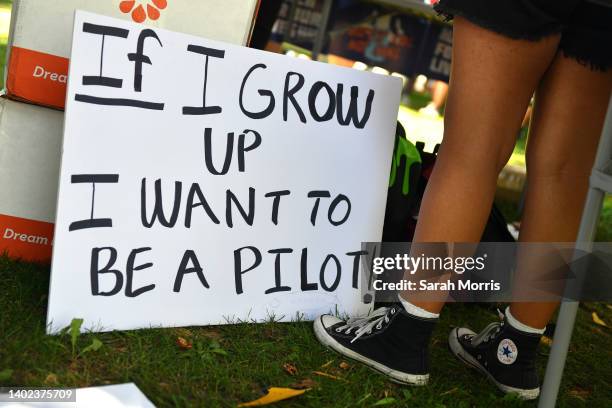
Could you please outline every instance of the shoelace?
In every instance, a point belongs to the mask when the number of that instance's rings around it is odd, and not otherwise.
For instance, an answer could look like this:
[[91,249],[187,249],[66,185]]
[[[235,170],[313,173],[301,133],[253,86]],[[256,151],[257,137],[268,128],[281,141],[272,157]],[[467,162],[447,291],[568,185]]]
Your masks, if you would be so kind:
[[351,343],[355,341],[363,335],[366,334],[370,334],[374,328],[381,329],[383,325],[389,322],[389,316],[395,313],[396,309],[395,307],[381,307],[373,311],[373,313],[365,317],[351,318],[345,322],[345,324],[335,329],[337,333],[343,331],[347,334],[350,334],[353,329],[357,329],[354,333],[355,337],[351,341]]
[[498,308],[498,315],[500,318],[501,322],[497,322],[491,323],[487,326],[479,333],[475,335],[471,336],[471,342],[473,346],[477,346],[483,342],[488,342],[492,339],[497,336],[497,334],[502,330],[504,316],[502,312]]

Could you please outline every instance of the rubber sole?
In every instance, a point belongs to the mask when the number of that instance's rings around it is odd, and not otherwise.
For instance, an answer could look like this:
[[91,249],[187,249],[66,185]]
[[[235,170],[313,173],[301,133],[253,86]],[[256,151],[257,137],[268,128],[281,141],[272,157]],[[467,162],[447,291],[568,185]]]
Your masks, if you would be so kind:
[[379,373],[386,375],[393,382],[404,385],[419,386],[423,386],[427,384],[429,380],[429,374],[414,374],[406,373],[392,369],[386,366],[368,358],[350,349],[343,346],[327,333],[321,321],[321,318],[316,318],[313,325],[316,338],[324,345],[334,351],[350,359],[361,363]]
[[526,400],[533,400],[538,398],[540,392],[540,388],[530,389],[521,389],[505,385],[499,382],[489,373],[487,369],[483,366],[466,351],[460,343],[457,336],[457,328],[454,328],[449,335],[449,347],[452,353],[463,362],[470,367],[475,369],[485,374],[492,383],[500,390],[505,393],[513,393],[518,394],[519,398]]

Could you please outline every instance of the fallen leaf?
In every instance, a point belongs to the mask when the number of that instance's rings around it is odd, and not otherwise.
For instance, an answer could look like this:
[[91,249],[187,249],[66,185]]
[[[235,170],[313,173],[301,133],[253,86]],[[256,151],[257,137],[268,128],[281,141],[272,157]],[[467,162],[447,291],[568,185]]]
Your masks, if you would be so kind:
[[291,388],[298,389],[308,389],[313,388],[317,386],[317,383],[313,380],[309,378],[305,378],[303,379],[290,385]]
[[301,395],[309,389],[303,389],[299,390],[290,388],[270,387],[267,394],[262,397],[252,401],[238,404],[238,407],[251,407],[267,405],[279,401],[295,397]]
[[387,397],[380,400],[373,404],[373,406],[381,406],[393,404],[397,402],[395,398],[391,397]]
[[57,375],[53,373],[49,373],[45,379],[44,382],[45,385],[51,385],[53,386],[58,384],[58,380]]
[[550,347],[552,344],[552,339],[549,337],[543,335],[540,340],[541,343],[545,345]]
[[589,390],[578,388],[577,388],[570,390],[568,393],[570,396],[584,401],[591,393]]
[[182,349],[187,350],[192,348],[193,346],[191,342],[182,337],[178,337],[176,341],[177,345]]
[[350,367],[350,365],[346,362],[342,361],[339,365],[340,368],[344,370],[348,370]]
[[344,379],[324,372],[318,371],[313,371],[313,374],[329,378],[336,380],[344,381],[346,382],[348,381]]
[[612,310],[612,305],[608,304],[606,304],[606,307],[611,310]]
[[596,312],[592,312],[592,319],[595,324],[605,327],[608,327],[606,323],[598,316]]
[[288,374],[293,376],[297,375],[298,371],[297,369],[294,365],[289,363],[285,363],[284,365],[283,363],[283,370]]

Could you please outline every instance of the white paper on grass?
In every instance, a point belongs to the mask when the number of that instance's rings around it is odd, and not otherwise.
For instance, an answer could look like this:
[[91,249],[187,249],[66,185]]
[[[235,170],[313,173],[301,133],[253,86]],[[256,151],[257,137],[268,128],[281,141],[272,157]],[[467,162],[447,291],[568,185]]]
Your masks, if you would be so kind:
[[[133,65],[125,55],[134,52],[141,26],[81,11],[76,13],[70,71],[48,316],[49,332],[55,332],[77,317],[85,319],[84,328],[98,330],[128,329],[145,327],[219,324],[241,320],[312,318],[317,314],[335,310],[355,315],[368,309],[361,301],[361,289],[352,288],[353,258],[344,254],[361,249],[361,241],[380,241],[401,83],[399,79],[292,58],[159,29],[155,30],[164,47],[148,38],[145,50],[153,65],[144,65],[142,93],[133,92]],[[152,262],[153,266],[134,272],[134,289],[153,284],[155,288],[136,297],[125,297],[125,287],[115,296],[92,296],[90,270],[92,247],[115,247],[119,253],[114,268],[124,275],[130,250],[149,246],[152,250],[137,254],[136,265]],[[344,85],[343,106],[347,109],[351,85],[359,88],[359,118],[363,116],[368,90],[375,90],[370,117],[363,129],[339,125],[337,119],[317,123],[308,112],[308,91],[316,81]],[[227,175],[211,175],[204,163],[204,130],[212,128],[214,164],[220,170],[224,158],[228,131],[237,135],[250,128],[262,136],[261,146],[245,154],[245,172],[239,172],[235,153]],[[180,214],[174,229],[155,224],[151,229],[143,227],[140,215],[141,180],[146,177],[148,218],[152,212],[153,182],[161,178],[165,213],[170,214],[176,180],[183,184]],[[104,41],[104,75],[124,79],[123,88],[83,85],[83,75],[97,75],[100,65],[100,36],[82,32],[84,22],[130,29],[128,39],[109,38]],[[113,227],[69,231],[70,223],[91,217],[92,184],[71,184],[72,174],[119,174],[118,184],[96,184],[94,217],[112,219]],[[182,106],[202,106],[204,56],[186,51],[189,44],[224,50],[225,57],[209,59],[206,104],[223,107],[220,114],[182,115]],[[286,73],[290,71],[302,73],[305,85],[294,97],[305,112],[307,123],[301,123],[293,106],[288,106],[288,121],[283,120],[282,95]],[[234,251],[244,246],[256,246],[262,253],[261,265],[242,275],[243,294],[236,294]],[[117,106],[103,106],[75,101],[75,93],[99,97],[130,98],[165,103],[163,111]],[[227,228],[225,195],[228,188],[248,207],[249,186],[255,189],[255,218],[250,227],[233,207],[234,228]],[[264,119],[251,119],[239,110],[240,85],[247,71],[255,64],[265,64],[267,68],[255,70],[244,87],[244,105],[251,111],[264,110],[269,98],[258,94],[258,90],[271,90],[277,99],[274,111]],[[214,224],[200,206],[194,209],[191,228],[184,227],[185,201],[191,184],[197,182],[220,223]],[[184,251],[194,250],[210,288],[203,287],[195,273],[185,274],[180,293],[172,290]],[[337,256],[342,270],[337,288],[329,293],[321,287],[319,277],[321,264],[329,253]],[[326,220],[330,203],[339,193],[347,196],[352,204],[348,220],[338,227]],[[291,287],[290,291],[264,294],[275,285],[275,255],[267,251],[290,247],[294,252],[280,255],[281,285]],[[308,283],[317,282],[319,290],[301,291],[300,262],[303,247],[308,249]],[[292,193],[281,198],[277,226],[271,222],[272,198],[264,198],[265,193],[287,189]],[[315,227],[309,221],[315,200],[306,196],[312,190],[330,190],[331,198],[321,199]],[[100,290],[109,291],[115,286],[114,274],[100,275]],[[335,262],[331,260],[325,272],[326,285],[331,286],[336,276]],[[319,112],[325,112],[327,96],[324,90],[316,101]],[[346,203],[341,203],[334,214],[336,221],[345,214]],[[255,256],[245,251],[242,264],[250,266]],[[100,268],[109,260],[108,252],[101,255]]]
[[[121,384],[95,387],[80,388],[76,389],[76,402],[14,402],[6,403],[0,402],[0,407],[21,408],[72,408],[76,407],[99,408],[153,408],[155,407],[134,383]],[[8,399],[6,395],[4,399]]]

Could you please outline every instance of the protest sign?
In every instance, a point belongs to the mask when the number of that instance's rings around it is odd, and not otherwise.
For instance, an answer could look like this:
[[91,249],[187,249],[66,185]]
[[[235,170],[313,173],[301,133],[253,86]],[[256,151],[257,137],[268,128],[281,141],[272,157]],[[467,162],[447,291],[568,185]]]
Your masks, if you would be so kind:
[[48,330],[55,333],[76,317],[85,319],[84,329],[104,330],[227,323],[242,320],[309,318],[332,309],[351,314],[364,312],[358,277],[362,241],[380,241],[401,85],[400,79],[268,53],[79,11],[75,15],[48,314]]

